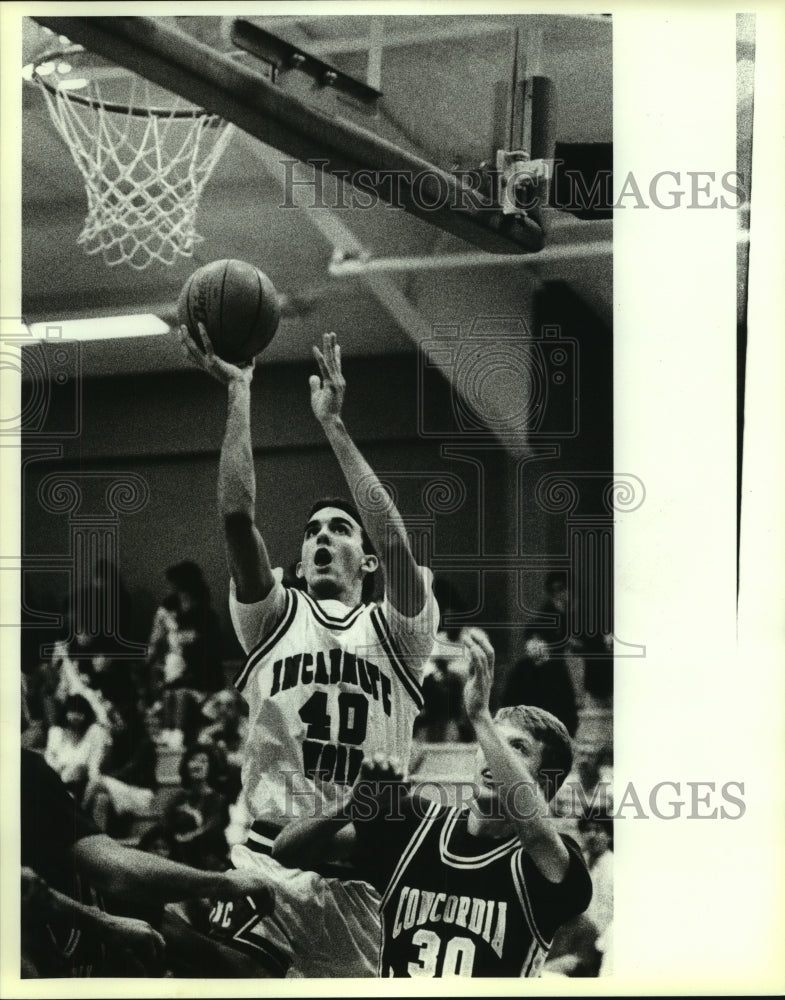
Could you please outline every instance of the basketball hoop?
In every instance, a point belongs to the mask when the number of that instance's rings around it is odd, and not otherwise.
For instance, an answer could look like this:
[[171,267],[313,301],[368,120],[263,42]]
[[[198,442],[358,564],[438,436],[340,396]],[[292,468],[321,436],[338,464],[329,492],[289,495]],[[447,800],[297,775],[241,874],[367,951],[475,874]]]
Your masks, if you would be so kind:
[[195,231],[195,217],[201,192],[226,147],[233,128],[221,117],[192,106],[152,83],[87,54],[80,45],[42,54],[24,74],[39,86],[46,99],[52,121],[68,147],[84,179],[89,209],[78,242],[89,255],[100,253],[108,267],[126,263],[140,271],[155,261],[171,266],[179,257],[192,257],[196,246],[204,239]]

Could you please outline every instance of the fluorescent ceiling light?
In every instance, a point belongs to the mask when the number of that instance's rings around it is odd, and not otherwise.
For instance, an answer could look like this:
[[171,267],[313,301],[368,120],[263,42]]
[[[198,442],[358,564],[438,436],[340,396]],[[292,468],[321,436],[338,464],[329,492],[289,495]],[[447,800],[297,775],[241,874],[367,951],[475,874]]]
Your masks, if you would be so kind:
[[29,328],[32,338],[51,342],[64,341],[95,341],[159,335],[169,333],[170,326],[159,317],[153,314],[134,314],[128,315],[69,320],[53,320],[31,324]]

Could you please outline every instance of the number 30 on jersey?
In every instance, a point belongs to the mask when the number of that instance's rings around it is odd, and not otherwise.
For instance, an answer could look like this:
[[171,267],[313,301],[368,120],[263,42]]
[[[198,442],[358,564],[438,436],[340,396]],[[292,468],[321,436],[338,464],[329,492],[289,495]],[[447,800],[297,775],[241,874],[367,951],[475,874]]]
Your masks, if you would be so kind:
[[412,937],[412,943],[418,947],[417,961],[409,961],[407,969],[410,977],[429,977],[472,976],[475,950],[473,941],[464,937],[453,937],[445,942],[432,930],[420,928]]

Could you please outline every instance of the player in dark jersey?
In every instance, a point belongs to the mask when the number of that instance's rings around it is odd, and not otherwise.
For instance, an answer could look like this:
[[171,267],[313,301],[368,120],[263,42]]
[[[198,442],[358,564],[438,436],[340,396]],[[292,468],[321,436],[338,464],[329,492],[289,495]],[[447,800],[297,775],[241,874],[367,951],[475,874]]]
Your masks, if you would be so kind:
[[[22,944],[27,974],[48,977],[139,975],[139,965],[145,966],[147,974],[161,974],[163,939],[144,921],[105,911],[135,904],[162,905],[167,902],[220,894],[226,898],[243,899],[250,894],[261,912],[271,912],[274,898],[267,881],[252,871],[205,872],[121,845],[99,830],[69,793],[58,776],[35,751],[21,749],[20,835],[22,875]],[[222,951],[207,939],[198,940],[204,968],[225,970],[231,975],[236,961],[224,962]]]
[[564,726],[546,711],[526,706],[505,708],[493,720],[488,707],[495,653],[483,634],[475,630],[466,641],[473,669],[465,690],[465,705],[479,744],[473,798],[469,808],[450,808],[406,791],[395,763],[378,758],[364,765],[348,810],[323,818],[291,823],[277,838],[273,853],[281,862],[305,868],[331,857],[353,857],[382,893],[382,950],[380,976],[535,976],[540,973],[556,927],[585,910],[591,899],[591,881],[577,843],[557,833],[547,803],[571,769],[571,742]]

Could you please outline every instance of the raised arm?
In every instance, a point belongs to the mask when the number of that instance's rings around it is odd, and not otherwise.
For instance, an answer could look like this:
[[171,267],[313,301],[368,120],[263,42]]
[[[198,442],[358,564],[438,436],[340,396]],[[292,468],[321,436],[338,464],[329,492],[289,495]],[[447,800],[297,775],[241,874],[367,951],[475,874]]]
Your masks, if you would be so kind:
[[393,607],[406,617],[415,617],[423,610],[427,594],[422,572],[411,551],[404,523],[390,496],[349,435],[341,416],[346,383],[342,373],[340,348],[333,333],[324,334],[322,351],[314,346],[314,355],[319,366],[321,378],[315,375],[310,377],[311,403],[314,414],[321,425],[338,462],[367,532],[384,568],[387,597]]
[[542,874],[551,882],[562,882],[569,865],[569,853],[555,827],[534,769],[529,763],[526,746],[517,749],[503,738],[490,713],[489,700],[493,678],[495,655],[489,640],[479,630],[472,630],[465,641],[471,664],[471,673],[464,690],[465,707],[494,780],[498,785],[499,800],[520,841]]
[[254,603],[266,598],[275,583],[265,544],[255,522],[256,487],[250,423],[251,386],[254,370],[254,363],[240,367],[227,363],[216,355],[204,327],[200,323],[199,327],[204,353],[194,343],[186,327],[180,327],[180,340],[187,354],[194,362],[227,387],[228,398],[226,423],[219,464],[218,491],[219,513],[223,524],[229,569],[235,583],[238,600],[243,603]]

